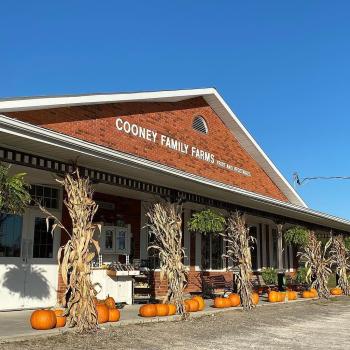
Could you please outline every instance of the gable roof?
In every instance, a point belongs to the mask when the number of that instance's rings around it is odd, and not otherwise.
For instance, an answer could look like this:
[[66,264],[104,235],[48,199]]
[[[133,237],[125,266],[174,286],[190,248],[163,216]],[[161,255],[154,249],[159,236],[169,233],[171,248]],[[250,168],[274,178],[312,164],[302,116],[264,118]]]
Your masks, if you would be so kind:
[[203,89],[178,90],[166,91],[143,92],[123,93],[93,94],[57,96],[26,97],[24,98],[4,99],[0,99],[0,113],[19,111],[43,109],[99,104],[125,102],[176,102],[197,97],[202,97],[222,120],[241,145],[252,157],[280,189],[291,203],[300,206],[307,207],[305,203],[292,187],[239,120],[214,87]]

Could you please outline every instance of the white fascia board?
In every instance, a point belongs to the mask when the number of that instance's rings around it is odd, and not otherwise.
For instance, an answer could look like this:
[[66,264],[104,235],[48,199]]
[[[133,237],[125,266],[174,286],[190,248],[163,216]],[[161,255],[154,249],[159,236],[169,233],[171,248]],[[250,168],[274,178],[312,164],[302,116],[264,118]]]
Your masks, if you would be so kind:
[[197,97],[203,97],[218,115],[226,124],[241,145],[263,169],[266,173],[285,195],[289,201],[295,204],[307,207],[305,203],[264,152],[233,112],[220,95],[216,89],[212,88],[204,88],[202,89],[176,90],[148,92],[106,94],[85,95],[73,96],[42,97],[7,100],[0,100],[0,112],[3,113],[14,111],[20,111],[86,105],[109,103],[115,103],[139,101],[150,102],[166,102],[177,101]]
[[75,96],[40,97],[19,99],[0,100],[0,112],[3,113],[11,111],[19,111],[30,110],[65,107],[72,106],[97,104],[108,103],[114,103],[140,101],[148,102],[157,101],[165,101],[189,99],[191,98],[213,94],[216,90],[212,88],[205,88],[203,89],[178,90],[147,92],[124,93],[106,94],[83,95]]
[[0,114],[0,131],[39,142],[74,151],[93,157],[119,163],[124,162],[124,164],[128,164],[157,171],[161,171],[165,173],[197,182],[209,186],[228,191],[248,197],[262,203],[272,205],[276,207],[288,209],[294,212],[308,215],[314,217],[325,219],[330,222],[334,222],[348,225],[350,230],[350,221],[331,215],[319,212],[305,207],[282,201],[265,196],[229,185],[192,174],[158,163],[126,153],[116,151],[69,136],[7,117]]

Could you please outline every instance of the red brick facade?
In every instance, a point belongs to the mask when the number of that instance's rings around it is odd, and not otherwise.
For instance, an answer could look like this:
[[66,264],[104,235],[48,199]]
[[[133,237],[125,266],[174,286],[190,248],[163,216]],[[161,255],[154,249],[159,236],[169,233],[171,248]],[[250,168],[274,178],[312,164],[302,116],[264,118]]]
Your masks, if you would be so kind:
[[[85,106],[7,113],[7,115],[28,122],[116,150],[135,155],[210,179],[218,181],[281,200],[287,201],[286,197],[250,155],[243,149],[229,129],[202,98],[196,98],[176,103],[126,103]],[[115,126],[117,117],[146,128],[156,131],[159,135],[163,134],[215,155],[215,159],[251,172],[251,176],[245,176],[191,156],[165,147],[159,143],[155,143],[117,130]],[[202,116],[208,124],[209,131],[207,135],[202,134],[192,129],[193,118],[198,115]]]

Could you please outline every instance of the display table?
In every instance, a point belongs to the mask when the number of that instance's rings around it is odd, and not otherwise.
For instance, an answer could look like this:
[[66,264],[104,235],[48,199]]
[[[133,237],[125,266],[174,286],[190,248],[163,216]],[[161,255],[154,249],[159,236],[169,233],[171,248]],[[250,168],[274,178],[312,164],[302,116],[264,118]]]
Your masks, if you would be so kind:
[[125,302],[127,304],[133,304],[133,276],[139,275],[139,271],[118,271],[106,269],[98,268],[93,268],[92,270],[91,277],[92,283],[97,283],[100,285],[95,287],[98,292],[97,297],[99,299],[104,299],[110,296],[114,298],[117,303]]

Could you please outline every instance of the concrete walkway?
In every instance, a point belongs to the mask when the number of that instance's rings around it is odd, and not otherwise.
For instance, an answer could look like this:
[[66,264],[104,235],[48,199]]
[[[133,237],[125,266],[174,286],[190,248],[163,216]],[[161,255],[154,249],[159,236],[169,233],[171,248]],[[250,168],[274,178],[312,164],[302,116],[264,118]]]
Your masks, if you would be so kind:
[[[30,316],[33,310],[25,310],[23,311],[16,311],[0,312],[0,343],[22,340],[26,340],[35,337],[55,335],[72,330],[72,329],[65,327],[66,328],[55,329],[44,331],[33,330],[30,325]],[[127,305],[121,310],[121,319],[119,322],[102,324],[101,329],[106,328],[110,326],[117,327],[133,324],[156,322],[176,321],[181,320],[181,316],[179,315],[164,317],[145,318],[138,316],[138,312],[140,305]],[[218,309],[212,307],[212,300],[206,300],[206,308],[202,311],[190,314],[189,318],[195,318],[213,314],[235,310],[242,310],[241,307]],[[274,304],[266,302],[266,298],[262,297],[258,306],[272,307],[275,305],[280,305],[284,303],[274,303]],[[291,303],[306,302],[313,299],[299,299],[295,301],[284,302],[291,304]]]

